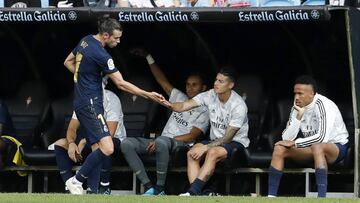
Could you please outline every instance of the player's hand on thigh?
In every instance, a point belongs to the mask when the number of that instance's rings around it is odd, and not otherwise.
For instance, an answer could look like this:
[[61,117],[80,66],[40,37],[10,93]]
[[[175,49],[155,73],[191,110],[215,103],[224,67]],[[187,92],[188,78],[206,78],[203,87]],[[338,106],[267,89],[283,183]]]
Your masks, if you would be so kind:
[[149,153],[150,154],[154,153],[156,148],[155,147],[155,141],[151,141],[147,147],[147,150]]
[[198,160],[207,152],[208,148],[206,145],[203,145],[201,146],[190,149],[192,150],[189,152],[191,157],[195,160]]

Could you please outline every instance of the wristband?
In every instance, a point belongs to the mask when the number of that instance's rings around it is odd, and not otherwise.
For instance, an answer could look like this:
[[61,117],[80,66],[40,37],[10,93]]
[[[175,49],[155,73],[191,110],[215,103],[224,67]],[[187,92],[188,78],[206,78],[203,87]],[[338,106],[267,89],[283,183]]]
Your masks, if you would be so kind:
[[146,59],[149,65],[156,63],[155,62],[155,61],[151,55],[149,53],[146,57]]

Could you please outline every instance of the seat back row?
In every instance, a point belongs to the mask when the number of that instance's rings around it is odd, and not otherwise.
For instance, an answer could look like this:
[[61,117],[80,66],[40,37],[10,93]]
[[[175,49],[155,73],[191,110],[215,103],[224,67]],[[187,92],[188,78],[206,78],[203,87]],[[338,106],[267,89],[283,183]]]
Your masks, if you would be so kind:
[[[23,149],[37,149],[41,150],[46,149],[52,143],[58,139],[66,136],[66,130],[72,114],[72,95],[52,102],[48,102],[45,85],[38,82],[25,83],[14,98],[7,101],[12,119],[19,139],[23,144]],[[268,161],[269,157],[268,153],[271,153],[274,143],[281,138],[281,132],[284,128],[288,119],[292,105],[292,99],[282,99],[276,102],[276,107],[274,111],[278,121],[276,126],[270,125],[268,119],[274,116],[271,110],[271,103],[269,98],[265,93],[261,79],[253,75],[242,75],[238,79],[234,90],[242,96],[247,104],[248,108],[249,130],[249,136],[251,143],[249,150],[261,152],[267,151],[267,155],[262,156]],[[148,136],[154,123],[160,122],[157,113],[159,105],[148,100],[122,92],[118,95],[123,106],[124,122],[128,136]],[[340,103],[339,106],[350,134],[350,140],[353,144],[354,123],[351,104]],[[150,80],[146,77],[133,77],[128,80],[148,91],[155,89],[154,81]],[[31,164],[32,160],[25,160]],[[248,152],[248,159],[251,158]],[[25,159],[27,157],[25,151]]]

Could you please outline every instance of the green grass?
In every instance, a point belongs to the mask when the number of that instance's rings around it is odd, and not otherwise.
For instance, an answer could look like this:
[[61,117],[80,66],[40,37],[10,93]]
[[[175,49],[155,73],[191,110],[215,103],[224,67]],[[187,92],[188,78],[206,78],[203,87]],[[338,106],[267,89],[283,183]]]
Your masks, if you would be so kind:
[[199,197],[184,197],[172,196],[150,197],[145,197],[138,195],[119,196],[113,195],[109,196],[101,195],[87,195],[79,196],[63,194],[37,194],[15,193],[0,193],[0,202],[3,203],[17,203],[21,202],[32,203],[43,203],[47,202],[56,203],[120,203],[163,203],[167,202],[174,203],[185,203],[189,202],[194,203],[235,203],[239,202],[244,203],[260,203],[264,202],[269,203],[282,202],[287,203],[287,202],[291,203],[295,202],[306,203],[343,203],[360,202],[360,199],[336,199],[332,198],[322,199],[311,198],[295,197],[282,197],[276,198],[254,197],[228,196],[206,197],[205,196]]

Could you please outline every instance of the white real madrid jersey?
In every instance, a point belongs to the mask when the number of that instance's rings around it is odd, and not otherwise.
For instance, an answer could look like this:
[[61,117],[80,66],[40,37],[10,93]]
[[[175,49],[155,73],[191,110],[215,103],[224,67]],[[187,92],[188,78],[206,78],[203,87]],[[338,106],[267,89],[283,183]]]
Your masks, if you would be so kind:
[[[208,113],[206,107],[201,106],[187,111],[181,112],[175,112],[173,111],[161,135],[172,138],[181,135],[189,133],[194,126],[199,129],[205,134],[208,128],[209,124],[209,118]],[[187,95],[175,88],[173,88],[170,95],[169,102],[182,102],[188,100]]]
[[231,91],[231,95],[226,103],[221,103],[217,95],[213,89],[193,97],[193,100],[199,105],[208,107],[211,128],[210,131],[210,139],[213,140],[223,137],[225,135],[226,129],[230,126],[239,128],[232,141],[236,141],[240,143],[245,147],[248,147],[250,142],[248,136],[248,128],[247,107],[244,101],[241,96],[236,93],[235,91]]
[[[290,140],[295,141],[296,147],[302,148],[303,147],[308,147],[316,143],[335,143],[346,144],[348,141],[348,133],[340,112],[336,104],[326,97],[319,94],[315,94],[313,101],[305,107],[305,112],[301,120],[296,119],[297,114],[297,110],[293,107],[292,108],[287,126],[282,135],[283,140]],[[299,138],[297,136],[300,130],[302,133],[303,137]]]

